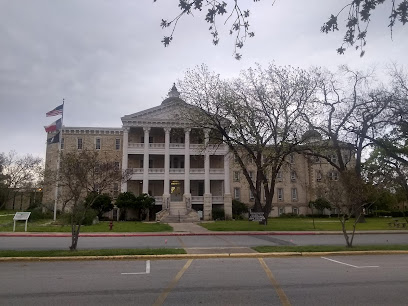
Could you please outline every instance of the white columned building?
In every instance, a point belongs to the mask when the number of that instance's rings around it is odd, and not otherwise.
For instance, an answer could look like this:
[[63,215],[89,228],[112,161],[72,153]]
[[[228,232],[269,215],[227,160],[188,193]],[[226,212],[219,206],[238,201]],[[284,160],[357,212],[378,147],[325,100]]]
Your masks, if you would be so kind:
[[205,220],[211,220],[213,208],[224,208],[226,217],[232,217],[231,194],[229,184],[229,159],[227,158],[228,150],[225,145],[212,143],[210,130],[205,130],[192,126],[183,114],[187,109],[187,105],[179,96],[177,89],[174,85],[167,98],[158,106],[139,112],[122,117],[123,129],[123,148],[122,169],[132,173],[128,181],[122,184],[122,191],[128,191],[137,194],[146,193],[155,197],[157,206],[159,211],[156,215],[157,219],[169,222],[173,221],[198,221],[200,216]]

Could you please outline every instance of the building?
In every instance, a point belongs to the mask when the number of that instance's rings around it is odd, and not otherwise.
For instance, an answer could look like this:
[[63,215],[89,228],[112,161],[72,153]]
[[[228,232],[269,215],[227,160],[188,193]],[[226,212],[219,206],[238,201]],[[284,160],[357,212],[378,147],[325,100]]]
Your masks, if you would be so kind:
[[[224,209],[227,218],[232,217],[232,199],[240,200],[250,206],[253,200],[248,184],[240,168],[224,144],[215,143],[208,131],[194,127],[180,115],[185,109],[186,103],[180,99],[178,90],[173,86],[165,100],[158,106],[139,112],[122,116],[122,128],[62,127],[61,150],[79,150],[88,149],[97,150],[114,160],[123,171],[130,173],[128,182],[113,185],[111,191],[114,198],[120,192],[130,191],[136,195],[147,193],[156,199],[156,219],[164,221],[186,221],[211,220],[213,208]],[[316,197],[314,191],[323,180],[323,176],[327,175],[335,181],[339,176],[330,164],[319,159],[294,153],[289,156],[287,164],[278,175],[271,216],[278,216],[285,213],[309,214],[308,202]],[[58,144],[47,145],[46,168],[56,169],[58,157]],[[55,199],[55,188],[45,187],[44,192],[44,203],[52,203]],[[248,162],[248,168],[253,175],[256,173],[255,166]],[[319,141],[318,134],[310,138]],[[63,203],[58,203],[58,210],[62,207]]]

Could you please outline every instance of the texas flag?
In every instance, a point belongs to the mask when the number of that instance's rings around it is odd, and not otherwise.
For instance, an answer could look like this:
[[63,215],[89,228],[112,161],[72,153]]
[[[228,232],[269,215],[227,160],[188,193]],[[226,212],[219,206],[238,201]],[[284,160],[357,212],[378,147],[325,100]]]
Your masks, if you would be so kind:
[[62,123],[61,118],[48,125],[49,126],[44,126],[46,132],[55,132],[56,130],[60,130],[62,125]]

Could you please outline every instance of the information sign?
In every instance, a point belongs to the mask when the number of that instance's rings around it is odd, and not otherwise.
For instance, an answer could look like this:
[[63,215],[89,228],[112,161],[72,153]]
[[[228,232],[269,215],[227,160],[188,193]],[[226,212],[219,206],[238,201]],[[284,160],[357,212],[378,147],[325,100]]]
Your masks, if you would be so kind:
[[262,222],[265,220],[264,213],[262,212],[250,212],[249,217],[249,221],[253,221]]
[[16,212],[15,216],[13,218],[14,221],[13,232],[15,231],[16,221],[25,221],[25,231],[27,231],[27,225],[28,219],[31,213],[32,212]]

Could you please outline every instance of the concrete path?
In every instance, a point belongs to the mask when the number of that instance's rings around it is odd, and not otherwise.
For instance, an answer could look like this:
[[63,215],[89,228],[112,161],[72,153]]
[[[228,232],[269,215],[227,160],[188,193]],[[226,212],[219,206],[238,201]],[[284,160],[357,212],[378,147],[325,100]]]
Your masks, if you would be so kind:
[[210,232],[209,230],[197,224],[193,223],[167,223],[172,227],[173,227],[174,232],[185,232],[194,234],[197,233],[203,233]]

